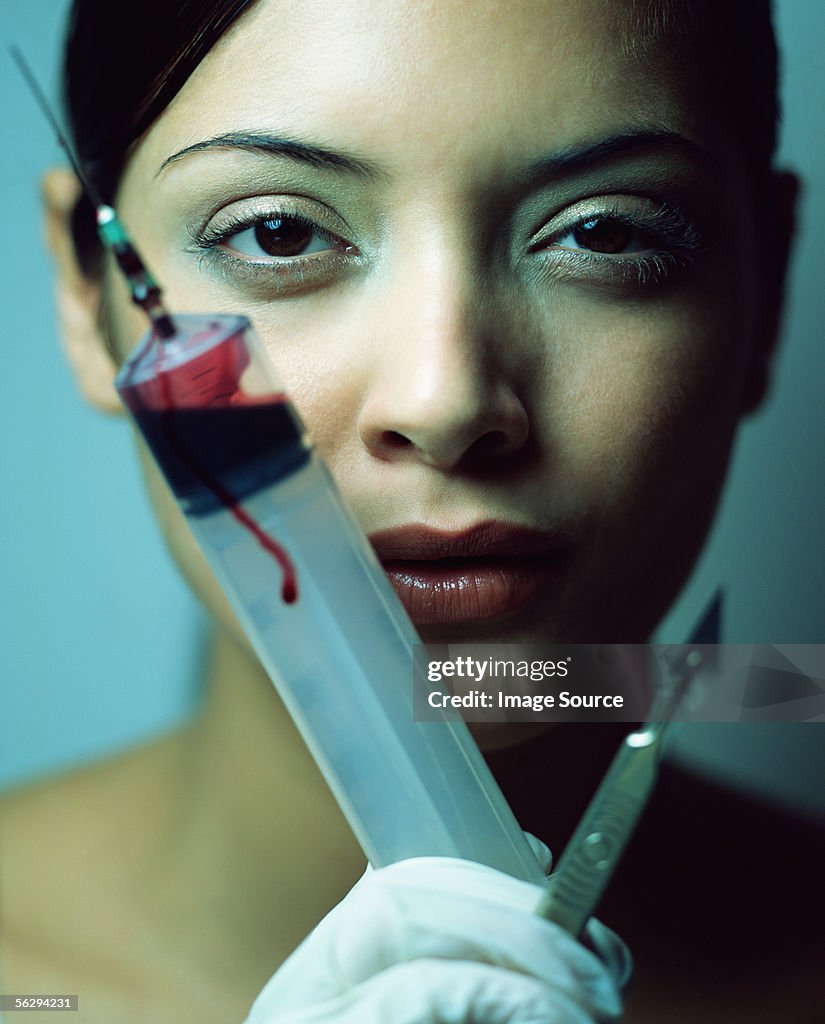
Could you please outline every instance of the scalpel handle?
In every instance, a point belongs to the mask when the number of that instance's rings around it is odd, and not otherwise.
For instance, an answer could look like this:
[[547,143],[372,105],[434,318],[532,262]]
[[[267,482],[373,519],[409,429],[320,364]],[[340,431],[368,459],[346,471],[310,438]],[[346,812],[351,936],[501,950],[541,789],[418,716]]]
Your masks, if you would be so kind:
[[644,729],[626,737],[567,846],[535,912],[556,923],[577,938],[597,906],[653,789],[658,767],[660,733],[654,729]]

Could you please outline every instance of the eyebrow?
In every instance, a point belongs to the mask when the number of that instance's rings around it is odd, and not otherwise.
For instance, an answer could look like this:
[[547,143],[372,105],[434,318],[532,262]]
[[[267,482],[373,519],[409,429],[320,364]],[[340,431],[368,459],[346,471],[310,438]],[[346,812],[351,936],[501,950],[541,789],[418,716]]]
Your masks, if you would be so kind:
[[198,142],[175,153],[165,159],[156,173],[155,178],[171,165],[190,154],[215,149],[234,149],[271,156],[283,157],[322,170],[342,171],[364,177],[378,177],[381,173],[376,164],[339,152],[293,139],[259,132],[244,131],[227,133]]
[[623,156],[631,156],[641,150],[668,147],[674,147],[685,151],[712,165],[718,171],[724,170],[711,152],[701,145],[686,136],[674,131],[662,129],[635,128],[623,131],[594,143],[561,150],[543,157],[528,166],[526,173],[527,179],[562,177],[580,173],[599,163]]
[[[720,171],[722,167],[709,150],[686,136],[671,130],[643,128],[631,128],[595,142],[567,148],[545,155],[527,167],[525,177],[529,180],[541,178],[558,178],[584,172],[594,165],[646,149],[673,147],[684,150]],[[216,149],[232,149],[288,159],[316,169],[347,173],[370,178],[385,177],[384,173],[377,164],[348,154],[287,137],[254,131],[225,133],[190,145],[166,158],[156,173],[156,177],[171,165],[191,154]]]

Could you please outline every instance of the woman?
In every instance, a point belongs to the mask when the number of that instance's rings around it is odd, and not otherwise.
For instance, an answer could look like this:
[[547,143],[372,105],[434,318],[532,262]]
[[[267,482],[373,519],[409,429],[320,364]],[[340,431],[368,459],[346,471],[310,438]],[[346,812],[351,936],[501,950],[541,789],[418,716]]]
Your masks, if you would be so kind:
[[[144,12],[128,48],[104,49],[106,4],[79,3],[69,64],[69,99],[78,151],[96,182],[117,207],[175,310],[233,310],[250,315],[323,455],[426,638],[643,642],[679,590],[705,537],[740,418],[760,404],[775,336],[795,191],[793,179],[773,173],[774,93],[768,15],[751,4],[595,4],[585,0],[514,4],[312,3],[293,9],[274,0]],[[7,990],[79,991],[89,1020],[240,1020],[267,978],[354,883],[363,865],[360,853],[220,595],[152,465],[144,460],[148,486],[174,557],[217,621],[203,710],[185,730],[132,755],[8,800],[2,813],[19,842],[4,854]],[[816,1020],[823,1001],[815,910],[805,883],[819,887],[822,837],[673,772],[667,777],[604,907],[603,918],[629,941],[639,964],[628,1020]],[[46,182],[50,237],[58,265],[66,342],[85,392],[99,408],[119,409],[111,379],[144,327],[111,267],[100,262],[72,177],[58,172]],[[561,729],[519,744],[513,733],[489,735],[490,760],[522,823],[559,851],[618,738],[607,728]],[[369,971],[399,1002],[365,1005],[312,1002],[312,953],[298,962],[305,1017],[286,1017],[285,1004],[260,1008],[273,1019],[342,1020],[354,1005],[364,1019],[405,1020],[416,989],[439,998],[459,991],[471,965],[438,982],[429,963],[394,990],[391,964]],[[603,1020],[616,1011],[610,981],[554,936],[547,940],[564,970],[540,982],[544,1009]],[[500,1019],[505,998],[427,1005],[417,1019]],[[59,852],[36,841],[56,813],[74,822]],[[579,968],[603,986],[596,1002],[562,980]],[[734,28],[749,70],[731,69],[727,46]],[[427,563],[435,548],[454,557],[436,582]]]

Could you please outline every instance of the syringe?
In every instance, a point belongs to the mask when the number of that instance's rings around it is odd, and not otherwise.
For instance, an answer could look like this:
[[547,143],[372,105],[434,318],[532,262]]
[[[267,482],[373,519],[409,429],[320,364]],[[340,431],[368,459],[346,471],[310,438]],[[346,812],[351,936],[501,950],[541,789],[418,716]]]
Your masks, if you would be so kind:
[[421,855],[453,856],[478,861],[530,882],[544,883],[544,874],[463,721],[443,711],[441,721],[414,722],[414,688],[426,695],[428,682],[414,675],[412,648],[419,638],[366,539],[344,503],[275,376],[270,358],[243,316],[169,314],[162,305],[160,288],[141,260],[111,206],[102,203],[84,175],[55,117],[20,53],[13,54],[97,210],[98,233],[127,280],[132,298],[150,319],[150,330],[117,375],[117,389],[154,455],[261,662],[271,678],[370,861],[376,866]]
[[342,503],[333,482],[283,392],[272,378],[271,360],[242,317],[174,315],[175,334],[164,338],[152,330],[118,375],[117,388],[146,439],[260,659],[272,679],[372,864],[379,865],[418,855],[455,856],[482,862],[533,882],[544,881],[538,864],[463,722],[456,720],[422,723],[413,721],[414,684],[412,648],[418,637],[369,544]]

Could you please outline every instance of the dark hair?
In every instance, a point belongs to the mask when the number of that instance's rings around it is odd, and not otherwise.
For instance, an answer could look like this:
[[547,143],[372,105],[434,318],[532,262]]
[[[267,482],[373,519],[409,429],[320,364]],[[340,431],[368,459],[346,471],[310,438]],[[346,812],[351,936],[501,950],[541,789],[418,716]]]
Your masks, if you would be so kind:
[[[131,148],[169,104],[211,48],[237,18],[253,4],[254,0],[142,0],[126,30],[122,8],[112,0],[74,0],[68,21],[63,74],[64,103],[69,134],[85,173],[103,199],[112,203]],[[97,237],[92,206],[83,196],[74,210],[72,226],[78,255],[83,271],[92,276],[99,269],[101,252]]]
[[[218,39],[256,0],[142,0],[136,17],[124,32],[122,9],[112,0],[74,0],[69,22],[64,65],[64,94],[68,127],[82,165],[103,198],[112,201],[131,147],[161,114]],[[773,30],[771,0],[628,0],[620,13],[624,51],[643,60],[663,43],[685,63],[702,59],[702,77],[711,94],[730,109],[731,131],[745,159],[757,195],[770,177],[777,136],[779,113],[777,94],[777,52]],[[75,212],[73,224],[80,263],[90,275],[99,267],[99,253],[90,204],[82,200]]]

